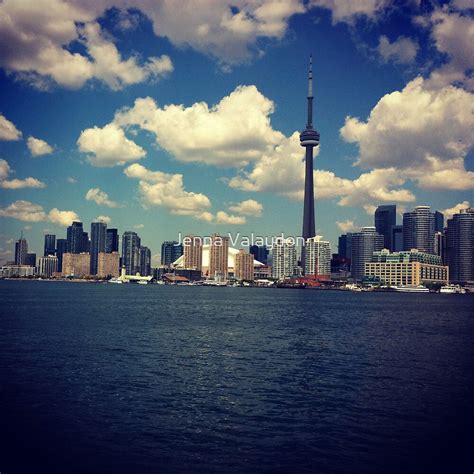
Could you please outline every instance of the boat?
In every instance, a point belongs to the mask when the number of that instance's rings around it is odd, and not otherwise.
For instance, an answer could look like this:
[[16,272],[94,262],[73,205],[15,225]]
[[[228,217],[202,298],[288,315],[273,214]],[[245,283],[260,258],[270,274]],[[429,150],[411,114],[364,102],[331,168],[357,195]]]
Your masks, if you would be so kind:
[[440,293],[449,294],[465,294],[466,290],[458,285],[448,284],[440,288]]
[[146,280],[139,280],[138,279],[137,284],[146,285],[148,284],[148,281]]
[[108,283],[117,284],[123,284],[123,281],[121,279],[115,278],[113,278],[109,280]]
[[401,286],[396,286],[392,287],[393,290],[398,292],[415,293],[429,293],[430,290],[426,287],[422,285],[415,286],[413,285],[399,285]]

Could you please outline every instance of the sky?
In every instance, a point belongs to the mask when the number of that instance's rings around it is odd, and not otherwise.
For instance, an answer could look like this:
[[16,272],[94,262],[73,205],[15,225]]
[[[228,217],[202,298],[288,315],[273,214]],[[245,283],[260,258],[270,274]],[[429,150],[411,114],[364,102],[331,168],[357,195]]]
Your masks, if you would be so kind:
[[102,220],[122,233],[133,229],[152,251],[156,265],[162,241],[189,234],[208,236],[215,232],[244,236],[301,235],[304,179],[304,149],[299,144],[299,132],[305,128],[308,59],[313,54],[314,124],[321,136],[315,159],[315,205],[317,233],[330,241],[336,253],[338,235],[372,224],[375,206],[396,203],[399,215],[417,205],[428,205],[449,215],[474,203],[474,5],[471,0],[436,1],[340,0],[221,0],[106,0],[44,1],[4,0],[0,3],[0,263],[12,259],[15,241],[23,231],[31,252],[42,254],[44,233],[52,233],[63,239],[72,220],[82,220],[87,231],[92,221]]

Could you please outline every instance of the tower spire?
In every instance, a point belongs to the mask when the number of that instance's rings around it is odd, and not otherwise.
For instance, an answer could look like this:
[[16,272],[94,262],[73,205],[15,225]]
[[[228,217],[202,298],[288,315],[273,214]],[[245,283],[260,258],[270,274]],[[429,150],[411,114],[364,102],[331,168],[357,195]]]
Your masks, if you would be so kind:
[[311,53],[309,61],[308,84],[307,108],[307,124],[306,129],[312,129],[313,101],[313,82],[312,59],[312,55]]

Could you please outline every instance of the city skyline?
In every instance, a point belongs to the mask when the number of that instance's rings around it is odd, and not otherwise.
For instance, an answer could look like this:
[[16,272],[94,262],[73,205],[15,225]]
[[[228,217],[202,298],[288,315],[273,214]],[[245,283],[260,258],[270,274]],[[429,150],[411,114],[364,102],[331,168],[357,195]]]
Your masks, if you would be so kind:
[[[315,162],[316,231],[335,248],[339,234],[372,224],[374,206],[396,204],[399,215],[421,204],[447,214],[473,204],[472,80],[466,72],[472,67],[472,42],[463,42],[452,32],[473,24],[461,1],[419,9],[413,4],[400,9],[383,2],[364,10],[321,1],[312,6],[287,1],[280,10],[260,10],[252,4],[231,7],[223,2],[206,18],[209,35],[199,41],[198,30],[206,24],[198,8],[188,38],[168,29],[175,19],[165,8],[160,28],[156,16],[137,1],[133,10],[98,8],[85,13],[80,1],[68,13],[52,7],[44,22],[62,20],[71,27],[59,40],[44,26],[35,31],[39,51],[50,51],[48,61],[30,46],[22,64],[12,51],[1,64],[2,107],[0,111],[0,259],[13,260],[12,244],[23,231],[31,249],[42,256],[44,233],[63,237],[72,220],[91,222],[100,217],[109,227],[138,232],[157,257],[162,242],[175,239],[179,232],[199,235],[230,232],[299,235],[303,208],[304,151],[298,140],[305,109],[307,60],[313,53],[315,120],[323,138]],[[24,34],[29,26],[24,20],[38,17],[40,10],[21,11],[5,1],[0,9]],[[52,52],[59,53],[70,71],[61,70]],[[116,59],[109,69],[104,68],[104,51]],[[0,26],[0,37],[9,33]],[[220,37],[220,48],[211,40]]]

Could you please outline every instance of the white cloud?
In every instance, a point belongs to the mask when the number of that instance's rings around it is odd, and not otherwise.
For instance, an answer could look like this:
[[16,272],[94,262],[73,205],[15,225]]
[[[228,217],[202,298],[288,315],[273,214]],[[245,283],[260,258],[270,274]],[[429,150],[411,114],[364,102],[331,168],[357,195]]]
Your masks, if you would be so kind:
[[352,24],[357,18],[364,17],[372,19],[386,8],[390,4],[390,0],[312,0],[311,5],[329,9],[332,13],[333,24],[340,22]]
[[102,222],[108,224],[110,223],[112,219],[108,216],[102,215],[100,215],[96,217],[95,221]]
[[229,206],[229,210],[240,214],[257,217],[261,216],[263,209],[263,205],[257,201],[252,199],[249,199],[236,204]]
[[419,48],[418,43],[412,39],[401,36],[391,43],[387,36],[382,35],[379,39],[378,51],[384,62],[388,62],[392,61],[396,63],[405,64],[409,64],[414,62]]
[[8,177],[12,171],[7,161],[0,158],[0,187],[6,189],[38,188],[45,188],[46,184],[38,179],[30,177],[23,179],[16,179],[18,178],[7,180]]
[[145,150],[126,137],[124,131],[113,123],[111,123],[102,128],[94,127],[82,131],[77,142],[80,151],[86,153],[90,153],[89,160],[92,165],[100,167],[108,167],[118,165],[122,165],[130,161],[134,161],[142,158],[146,154]]
[[73,221],[80,221],[79,216],[73,211],[63,211],[56,208],[51,209],[48,214],[47,219],[54,224],[66,227],[71,225]]
[[216,214],[216,222],[220,224],[242,225],[246,223],[246,219],[244,216],[240,216],[230,215],[224,211],[218,211]]
[[466,209],[471,207],[471,205],[469,201],[466,200],[461,203],[459,203],[450,208],[445,209],[440,211],[444,216],[446,220],[451,219],[454,214],[458,214],[459,213],[461,209]]
[[341,221],[336,221],[336,224],[340,230],[344,233],[351,232],[357,230],[360,226],[356,226],[353,220],[349,220]]
[[102,191],[98,188],[92,188],[87,191],[85,196],[86,200],[90,201],[94,201],[98,205],[107,207],[112,208],[117,208],[122,206],[120,204],[112,200],[110,200],[108,195],[106,192]]
[[0,114],[0,140],[5,141],[14,141],[18,140],[22,137],[22,133],[16,127],[12,122],[5,118],[3,114]]
[[133,226],[135,230],[136,229],[143,229],[145,227],[144,224],[137,224]]
[[77,179],[76,179],[73,177],[68,177],[67,180],[67,182],[71,184],[75,184],[77,183]]
[[78,215],[73,211],[62,211],[55,208],[46,213],[41,205],[35,204],[25,200],[18,200],[4,208],[0,208],[0,217],[8,217],[27,222],[35,222],[48,221],[54,224],[64,226],[68,226],[75,220],[79,221],[80,219]]
[[[255,86],[239,86],[229,95],[225,97],[217,104],[211,107],[204,102],[196,103],[189,107],[178,105],[170,105],[160,108],[151,97],[137,99],[133,107],[117,112],[112,126],[137,126],[154,134],[158,145],[174,155],[177,160],[188,162],[201,162],[218,166],[237,167],[259,159],[261,154],[279,142],[284,135],[272,129],[269,116],[275,108],[273,102],[261,94]],[[184,138],[182,130],[187,130]]]
[[52,153],[55,149],[46,142],[47,141],[30,136],[27,141],[27,146],[31,153],[34,157]]

